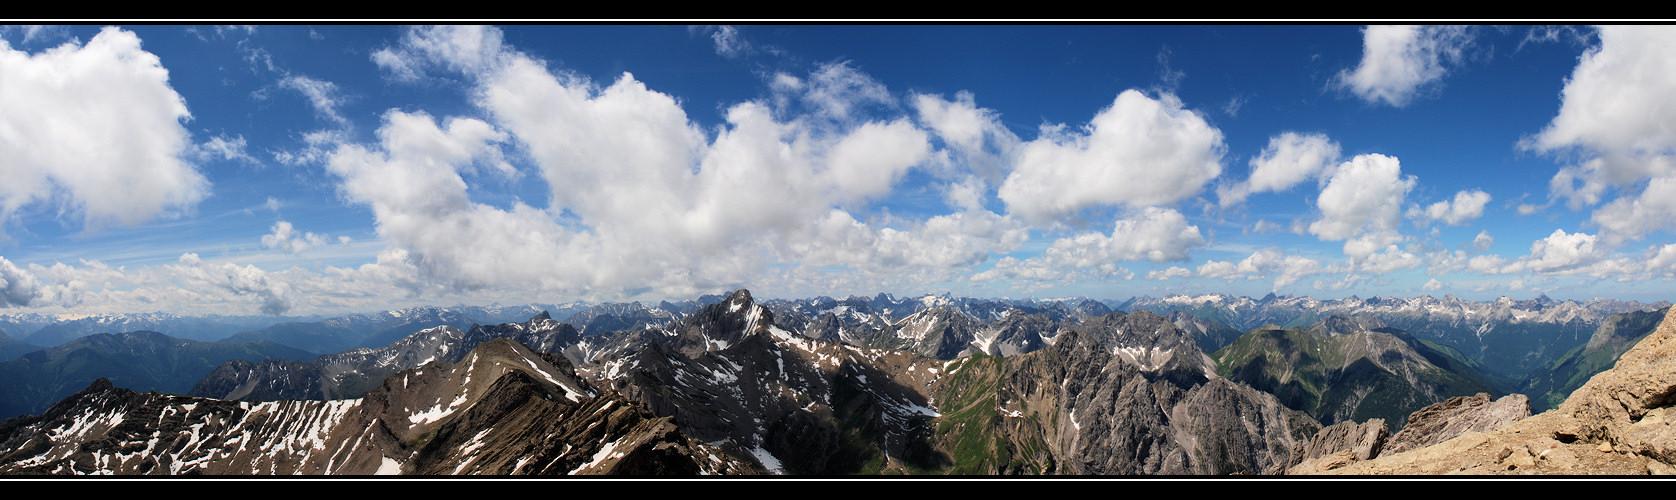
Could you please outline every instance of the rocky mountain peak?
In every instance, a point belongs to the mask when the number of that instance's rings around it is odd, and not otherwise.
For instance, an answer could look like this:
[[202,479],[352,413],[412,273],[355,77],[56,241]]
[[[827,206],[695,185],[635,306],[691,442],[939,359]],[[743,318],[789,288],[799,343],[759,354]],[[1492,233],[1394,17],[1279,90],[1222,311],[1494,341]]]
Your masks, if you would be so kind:
[[731,293],[721,301],[728,304],[731,309],[734,304],[746,305],[755,304],[752,296],[748,289],[742,288]]

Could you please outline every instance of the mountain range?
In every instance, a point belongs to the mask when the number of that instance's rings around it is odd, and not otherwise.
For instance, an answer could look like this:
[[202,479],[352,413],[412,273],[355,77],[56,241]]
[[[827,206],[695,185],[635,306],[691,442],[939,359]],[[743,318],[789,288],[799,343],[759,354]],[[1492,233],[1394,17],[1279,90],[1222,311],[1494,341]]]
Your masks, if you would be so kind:
[[[387,345],[314,356],[221,361],[183,395],[119,389],[115,380],[95,381],[37,414],[0,421],[0,472],[12,473],[411,474],[752,474],[1278,474],[1394,420],[1400,432],[1435,402],[1506,390],[1482,361],[1425,335],[1394,327],[1379,315],[1340,305],[1245,331],[1212,319],[1218,308],[1143,307],[1131,300],[1126,313],[1091,300],[1015,301],[934,296],[759,301],[743,290],[655,308],[626,303],[573,311],[564,323],[543,311],[516,323],[427,326]],[[1506,324],[1594,323],[1587,338],[1601,339],[1565,348],[1548,366],[1568,370],[1565,381],[1600,364],[1563,361],[1623,352],[1650,328],[1647,312],[1598,315],[1594,309],[1538,300],[1539,314]],[[292,450],[283,460],[233,449],[240,445]],[[1391,299],[1375,299],[1373,309],[1404,310]],[[1597,308],[1630,307],[1622,303],[1597,302]]]

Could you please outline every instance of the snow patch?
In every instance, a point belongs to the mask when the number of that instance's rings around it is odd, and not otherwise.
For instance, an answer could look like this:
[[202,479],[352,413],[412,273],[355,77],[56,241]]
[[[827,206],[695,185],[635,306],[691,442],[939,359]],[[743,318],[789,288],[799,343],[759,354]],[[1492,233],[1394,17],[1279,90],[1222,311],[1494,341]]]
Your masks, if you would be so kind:
[[784,475],[786,472],[781,462],[775,457],[759,445],[748,451],[755,458],[771,473],[777,475]]

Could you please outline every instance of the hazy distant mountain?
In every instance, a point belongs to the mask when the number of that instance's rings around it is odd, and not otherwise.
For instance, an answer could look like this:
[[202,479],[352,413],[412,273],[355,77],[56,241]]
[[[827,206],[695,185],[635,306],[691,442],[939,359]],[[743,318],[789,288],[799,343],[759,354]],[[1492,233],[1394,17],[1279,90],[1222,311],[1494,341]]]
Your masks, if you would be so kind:
[[45,348],[44,347],[31,344],[15,339],[7,335],[4,331],[0,331],[0,361],[4,361],[9,360],[30,352]]
[[497,338],[508,338],[543,352],[558,352],[580,340],[580,336],[570,324],[554,321],[543,311],[525,322],[486,326],[478,325],[466,331],[446,325],[425,329],[378,349],[362,348],[314,357],[308,362],[278,360],[260,361],[229,361],[209,372],[191,388],[191,395],[233,400],[266,401],[286,399],[339,399],[359,397],[382,382],[390,374],[419,367],[436,360],[456,362],[478,345]]
[[118,334],[96,334],[76,339],[62,345],[29,353],[0,364],[0,413],[7,417],[28,413],[39,413],[53,403],[101,378],[139,390],[184,393],[198,380],[226,360],[296,359],[310,357],[309,353],[270,342],[204,342],[176,338],[154,332],[141,331]]
[[1505,297],[1485,302],[1466,301],[1453,297],[1379,298],[1362,299],[1355,297],[1326,301],[1303,297],[1269,295],[1259,299],[1213,294],[1196,296],[1138,297],[1120,305],[1120,310],[1184,311],[1246,331],[1268,324],[1284,327],[1305,327],[1331,315],[1372,316],[1389,326],[1460,351],[1493,375],[1519,380],[1584,342],[1607,316],[1612,314],[1665,307],[1668,302],[1650,304],[1602,299],[1584,301],[1556,301],[1544,296],[1522,301]]
[[43,326],[23,339],[28,343],[45,346],[56,346],[91,334],[137,331],[153,331],[162,332],[173,337],[202,341],[213,341],[220,340],[242,329],[241,325],[220,321],[221,318],[179,316],[165,313],[102,315],[55,322]]

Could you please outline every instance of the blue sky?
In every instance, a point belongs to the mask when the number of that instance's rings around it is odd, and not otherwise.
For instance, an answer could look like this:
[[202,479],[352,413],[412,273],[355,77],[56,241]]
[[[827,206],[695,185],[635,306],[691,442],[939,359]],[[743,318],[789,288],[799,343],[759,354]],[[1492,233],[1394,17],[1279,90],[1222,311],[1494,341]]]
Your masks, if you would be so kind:
[[0,305],[8,312],[335,313],[417,305],[680,299],[744,286],[766,297],[891,293],[1104,298],[1190,293],[1398,296],[1609,298],[1665,301],[1676,270],[1676,130],[1676,30],[1665,27],[1429,26],[315,26],[15,26],[0,28],[0,171]]

